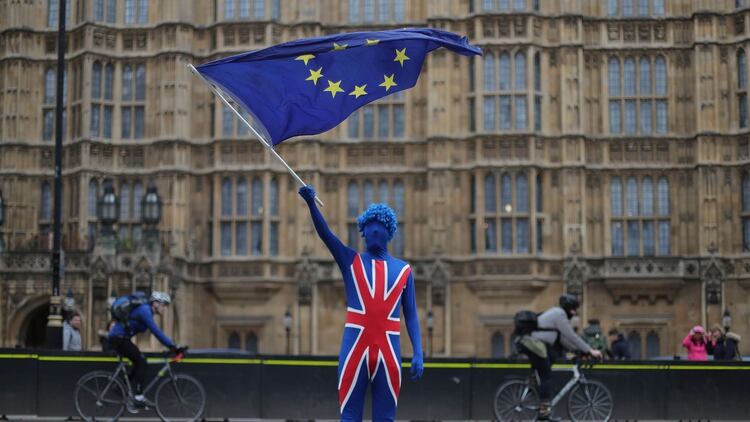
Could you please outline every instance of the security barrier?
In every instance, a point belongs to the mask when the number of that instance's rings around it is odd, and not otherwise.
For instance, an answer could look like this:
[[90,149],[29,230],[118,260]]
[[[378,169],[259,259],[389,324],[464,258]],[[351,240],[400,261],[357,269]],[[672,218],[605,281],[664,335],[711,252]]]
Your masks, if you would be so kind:
[[[230,418],[337,419],[337,362],[335,357],[217,355],[211,354],[190,354],[183,362],[174,366],[175,371],[193,375],[203,383],[207,393],[206,417],[218,419]],[[750,370],[750,362],[697,362],[667,361],[602,363],[584,371],[587,377],[601,381],[611,389],[615,403],[614,417],[618,419],[688,419],[709,418],[746,420],[750,414],[750,402],[747,398],[746,385]],[[453,419],[491,419],[492,399],[498,386],[509,379],[528,377],[529,366],[523,362],[488,360],[427,359],[424,376],[419,382],[409,379],[409,363],[404,363],[398,418],[426,420]],[[80,353],[15,349],[0,349],[0,415],[31,415],[63,418],[74,415],[73,392],[76,381],[84,374],[93,370],[114,370],[117,360],[115,355],[91,352]],[[149,355],[149,379],[154,376],[163,356]],[[555,383],[562,385],[569,375],[565,372],[555,373]],[[563,416],[565,411],[563,403],[555,412]],[[156,414],[138,414],[152,418]]]

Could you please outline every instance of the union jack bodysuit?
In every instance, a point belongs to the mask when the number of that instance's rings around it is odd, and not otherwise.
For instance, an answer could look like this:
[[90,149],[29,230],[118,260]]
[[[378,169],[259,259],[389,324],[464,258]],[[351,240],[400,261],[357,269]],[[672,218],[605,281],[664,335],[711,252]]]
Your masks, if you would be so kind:
[[[366,387],[371,384],[372,394],[372,421],[393,421],[401,383],[400,327],[400,303],[403,307],[407,327],[421,374],[422,354],[413,278],[408,264],[387,254],[382,248],[368,248],[368,252],[358,253],[345,245],[331,232],[313,201],[308,201],[314,224],[319,235],[331,252],[343,275],[347,302],[347,315],[339,357],[338,374],[338,393],[342,421],[362,421]],[[366,243],[377,244],[377,240],[368,239],[367,236],[377,237],[379,228],[375,228],[375,234],[365,226]]]

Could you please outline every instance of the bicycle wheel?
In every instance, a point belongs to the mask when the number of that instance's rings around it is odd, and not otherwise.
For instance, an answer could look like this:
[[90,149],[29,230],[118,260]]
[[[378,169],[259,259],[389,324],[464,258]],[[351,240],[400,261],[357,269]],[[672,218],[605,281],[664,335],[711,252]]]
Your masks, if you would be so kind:
[[173,377],[167,379],[160,384],[156,391],[155,396],[156,411],[163,421],[196,421],[201,417],[204,411],[206,397],[204,388],[199,381],[188,375],[178,374]]
[[513,380],[505,383],[499,387],[495,394],[493,405],[495,418],[499,421],[527,421],[536,419],[539,409],[539,398],[538,393],[535,388],[530,387],[528,382],[520,380]]
[[80,417],[87,421],[115,421],[121,416],[125,408],[125,402],[126,392],[125,388],[120,380],[112,377],[113,374],[105,371],[96,371],[87,374],[80,378],[74,391],[74,400],[76,409]]
[[568,398],[568,411],[570,418],[574,421],[608,421],[612,415],[614,403],[611,393],[605,385],[597,381],[590,381],[590,380],[576,385],[571,392]]

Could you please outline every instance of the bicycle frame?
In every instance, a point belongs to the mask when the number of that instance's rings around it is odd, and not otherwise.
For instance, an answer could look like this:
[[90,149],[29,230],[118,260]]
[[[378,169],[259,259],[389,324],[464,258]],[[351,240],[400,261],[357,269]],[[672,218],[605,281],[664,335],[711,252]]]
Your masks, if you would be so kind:
[[[575,364],[572,368],[573,376],[551,401],[550,404],[554,408],[558,402],[564,398],[571,389],[577,384],[583,380],[585,380],[579,369],[579,364]],[[562,369],[553,369],[552,371],[558,372],[562,371],[567,372],[572,370],[566,368]]]
[[[102,396],[105,396],[111,385],[113,380],[119,378],[124,379],[129,397],[133,395],[133,391],[126,369],[126,364],[123,360],[122,356],[119,356],[119,363],[115,371],[110,378],[110,382],[102,392]],[[163,367],[158,371],[157,376],[152,379],[152,380],[143,390],[144,395],[157,385],[161,381],[164,376],[168,374],[170,378],[174,378],[174,373],[171,368],[171,362],[177,362],[182,359],[183,355],[181,355],[172,359],[167,359]]]

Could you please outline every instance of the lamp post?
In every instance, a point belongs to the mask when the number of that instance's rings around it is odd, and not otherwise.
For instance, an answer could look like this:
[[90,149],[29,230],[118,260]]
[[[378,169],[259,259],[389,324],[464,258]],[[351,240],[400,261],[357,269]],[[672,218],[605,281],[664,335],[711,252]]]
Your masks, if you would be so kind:
[[434,321],[434,317],[433,312],[429,309],[426,316],[426,324],[428,332],[428,356],[432,356],[433,350],[433,337]]
[[283,317],[283,324],[285,329],[286,335],[286,354],[289,355],[291,354],[291,348],[290,350],[291,345],[290,340],[291,327],[293,322],[293,318],[288,307]]
[[727,307],[724,312],[723,314],[722,321],[722,325],[724,326],[725,332],[729,332],[732,322],[732,318],[730,312]]
[[98,239],[104,250],[104,254],[111,255],[115,254],[115,237],[113,229],[113,225],[119,220],[119,199],[115,193],[111,179],[104,182],[104,190],[102,195],[99,199],[97,208],[98,218],[101,224],[101,231],[102,235]]
[[57,68],[56,87],[55,126],[54,167],[54,195],[53,202],[54,206],[53,225],[53,247],[51,260],[52,274],[52,291],[46,331],[46,347],[52,349],[62,349],[63,343],[63,334],[61,308],[60,286],[62,222],[62,169],[63,129],[64,125],[63,112],[65,53],[65,37],[66,0],[59,0],[58,5]]

